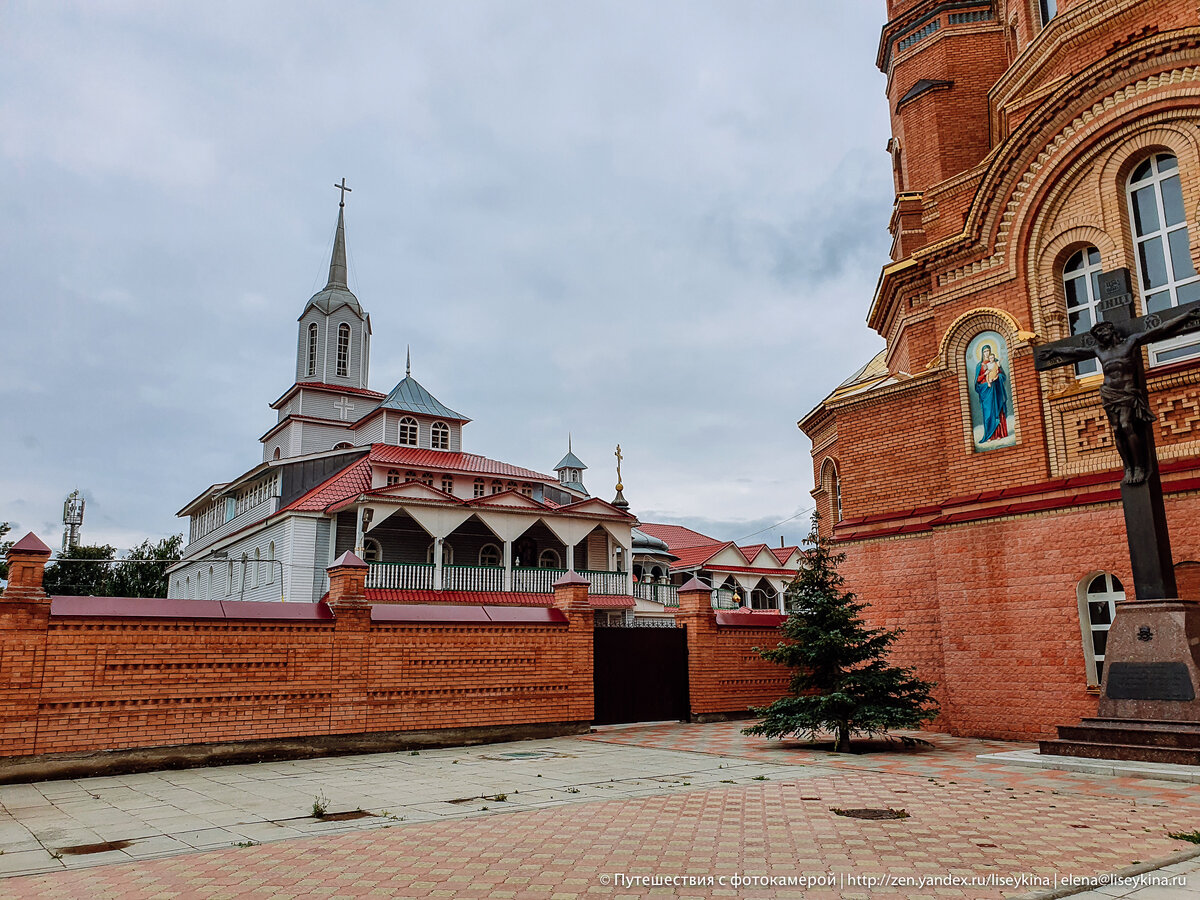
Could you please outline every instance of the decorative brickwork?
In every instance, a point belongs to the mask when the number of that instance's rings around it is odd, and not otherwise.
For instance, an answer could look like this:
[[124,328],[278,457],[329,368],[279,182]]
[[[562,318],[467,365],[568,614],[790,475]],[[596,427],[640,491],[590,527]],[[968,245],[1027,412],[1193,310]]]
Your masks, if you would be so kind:
[[[1079,591],[1084,578],[1105,571],[1130,584],[1123,523],[1116,503],[1120,466],[1094,375],[1077,378],[1069,368],[1036,374],[1031,347],[1071,333],[1062,270],[1075,252],[1094,246],[1105,269],[1128,267],[1139,278],[1126,185],[1133,170],[1155,153],[1176,156],[1193,265],[1200,256],[1200,9],[1183,0],[1082,0],[1060,3],[1052,21],[1041,23],[1036,4],[1001,0],[990,5],[994,20],[955,19],[934,0],[891,0],[877,62],[888,75],[893,112],[893,160],[900,159],[892,255],[868,315],[868,324],[887,340],[886,365],[892,379],[856,393],[835,392],[799,424],[813,438],[814,494],[820,512],[828,511],[827,460],[836,456],[844,517],[839,523],[824,514],[820,529],[843,545],[848,586],[871,604],[872,623],[906,629],[894,656],[939,686],[944,713],[937,726],[967,735],[1031,738],[1097,710],[1088,682]],[[1185,359],[1147,369],[1176,561],[1200,560],[1200,361]],[[974,451],[963,348],[984,330],[995,330],[1008,342],[1014,419],[1020,430],[1015,446]],[[897,102],[921,80],[954,85]],[[899,44],[935,17],[942,25],[901,49]]]

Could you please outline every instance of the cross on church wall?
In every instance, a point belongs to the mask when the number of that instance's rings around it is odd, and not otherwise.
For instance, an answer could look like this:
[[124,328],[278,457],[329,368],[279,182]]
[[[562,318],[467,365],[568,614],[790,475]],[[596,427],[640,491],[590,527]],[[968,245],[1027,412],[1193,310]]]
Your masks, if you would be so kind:
[[333,404],[335,409],[339,411],[340,417],[343,421],[347,420],[355,405],[343,396]]

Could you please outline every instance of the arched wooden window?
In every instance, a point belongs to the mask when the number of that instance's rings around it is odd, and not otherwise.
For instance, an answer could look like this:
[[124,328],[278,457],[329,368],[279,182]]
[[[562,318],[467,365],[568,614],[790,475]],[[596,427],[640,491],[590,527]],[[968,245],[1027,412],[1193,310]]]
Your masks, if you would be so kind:
[[353,449],[353,445],[349,442],[339,442],[333,446],[333,450],[346,450]]
[[348,376],[348,370],[350,343],[350,326],[344,323],[338,326],[336,369],[337,376]]
[[261,564],[261,551],[256,547],[254,557],[253,587],[255,588],[259,587]]
[[307,360],[306,369],[306,376],[310,377],[315,376],[316,372],[317,356],[318,332],[318,327],[316,323],[310,323],[308,330]]
[[491,485],[490,494],[497,494],[504,491],[503,482],[499,480],[492,480]]
[[453,476],[448,474],[443,474],[441,478],[441,489],[444,493],[451,494],[453,493]]
[[[1079,335],[1087,332],[1102,318],[1098,305],[1100,297],[1098,278],[1102,271],[1101,253],[1096,247],[1086,247],[1073,254],[1064,265],[1063,276],[1064,293],[1071,335]],[[1090,359],[1074,364],[1077,377],[1099,373],[1099,360]]]
[[539,553],[538,560],[538,568],[549,569],[555,569],[560,568],[560,557],[557,551],[551,548],[546,548]]
[[431,427],[431,447],[434,449],[449,449],[449,428],[447,424],[439,421],[434,423]]
[[500,547],[494,543],[489,543],[482,546],[479,552],[479,565],[489,567],[498,567],[502,565],[503,556]]
[[399,471],[395,469],[388,469],[386,476],[386,484],[389,486],[401,483],[401,476]]
[[[1159,154],[1139,164],[1130,176],[1127,188],[1131,224],[1133,228],[1138,281],[1146,313],[1153,313],[1200,299],[1200,278],[1191,259],[1190,241],[1176,156]],[[1200,341],[1194,333],[1157,343],[1150,347],[1151,364],[1159,364],[1200,355]]]
[[417,422],[414,418],[405,416],[399,422],[398,442],[400,446],[417,446],[418,440],[418,426]]
[[484,479],[480,478],[475,478],[473,485],[473,498],[479,498],[484,496],[486,491],[486,487]]
[[281,448],[277,447],[274,451],[273,455],[273,459],[278,460],[281,458]]
[[1116,610],[1116,603],[1126,599],[1123,586],[1119,579],[1109,573],[1099,573],[1084,580],[1079,586],[1078,595],[1085,662],[1089,684],[1098,685],[1102,682],[1107,639]]
[[273,584],[275,572],[274,566],[275,560],[275,543],[271,541],[268,548],[268,561],[267,584]]
[[382,562],[382,553],[381,544],[376,539],[370,538],[364,538],[364,561],[368,563],[375,563]]

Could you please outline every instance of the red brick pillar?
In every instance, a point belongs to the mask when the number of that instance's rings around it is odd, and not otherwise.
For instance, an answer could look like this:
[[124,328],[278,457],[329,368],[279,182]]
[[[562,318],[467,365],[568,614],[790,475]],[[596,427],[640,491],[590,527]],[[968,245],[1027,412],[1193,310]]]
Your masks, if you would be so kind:
[[329,730],[331,734],[352,734],[368,731],[367,698],[371,627],[371,607],[365,596],[365,579],[370,566],[348,550],[327,569],[330,585],[327,602],[335,618],[333,642],[333,682]]
[[679,606],[675,621],[686,628],[688,658],[689,712],[692,720],[703,717],[705,713],[712,712],[713,700],[718,692],[716,664],[716,642],[717,630],[715,614],[711,604],[711,588],[694,577],[678,589]]
[[565,642],[565,655],[561,670],[569,675],[571,687],[568,704],[561,717],[561,721],[591,722],[594,717],[594,677],[593,662],[594,640],[594,611],[588,600],[590,585],[588,580],[572,570],[554,583],[554,607],[564,613],[568,621]]
[[0,747],[6,757],[36,753],[37,717],[48,635],[50,600],[43,589],[44,568],[52,550],[30,532],[8,551],[9,583],[0,598]]

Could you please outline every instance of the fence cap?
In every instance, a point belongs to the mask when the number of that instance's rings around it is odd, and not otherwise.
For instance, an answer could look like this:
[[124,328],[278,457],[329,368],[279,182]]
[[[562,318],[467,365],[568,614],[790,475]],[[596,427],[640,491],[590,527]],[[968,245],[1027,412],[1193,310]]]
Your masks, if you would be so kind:
[[48,556],[52,553],[51,549],[38,538],[33,532],[30,532],[11,547],[9,552],[21,552],[41,554]]
[[590,586],[590,581],[572,569],[567,571],[564,575],[554,582],[552,586],[554,587],[576,585],[582,584]]
[[694,576],[678,588],[678,593],[693,592],[701,591],[704,592],[710,592],[712,589]]
[[331,564],[330,569],[341,567],[361,568],[366,569],[370,566],[351,551],[346,551]]

